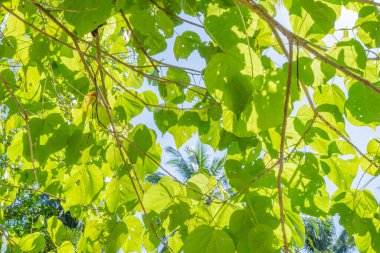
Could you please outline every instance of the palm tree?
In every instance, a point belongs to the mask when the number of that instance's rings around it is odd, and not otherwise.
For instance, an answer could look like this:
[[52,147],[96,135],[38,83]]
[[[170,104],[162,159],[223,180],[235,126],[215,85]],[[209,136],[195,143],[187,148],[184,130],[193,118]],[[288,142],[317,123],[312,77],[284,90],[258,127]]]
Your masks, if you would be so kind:
[[[186,158],[177,150],[171,147],[164,148],[166,152],[168,152],[172,159],[167,162],[174,167],[177,173],[181,176],[181,180],[185,182],[191,178],[194,174],[199,173],[203,173],[207,174],[211,176],[215,176],[218,182],[222,184],[223,188],[228,189],[228,185],[226,177],[224,171],[225,157],[216,157],[211,160],[209,155],[206,151],[206,147],[202,142],[198,142],[194,148],[188,146],[185,150]],[[153,184],[159,183],[158,182],[165,174],[159,172],[154,173],[149,175],[144,179]]]
[[311,216],[306,216],[302,216],[305,227],[306,236],[305,240],[305,244],[302,252],[312,252],[325,253],[329,252],[342,253],[347,253],[355,251],[355,245],[353,237],[349,237],[346,230],[344,229],[338,234],[332,218],[328,218],[325,222],[319,219]]

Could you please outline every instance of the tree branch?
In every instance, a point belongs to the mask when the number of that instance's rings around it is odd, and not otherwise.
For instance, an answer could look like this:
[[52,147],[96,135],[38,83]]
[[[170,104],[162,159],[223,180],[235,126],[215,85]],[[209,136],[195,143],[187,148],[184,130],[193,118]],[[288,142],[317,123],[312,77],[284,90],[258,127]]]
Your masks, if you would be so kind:
[[289,252],[285,227],[285,219],[283,203],[282,185],[281,183],[284,166],[284,152],[286,135],[287,121],[287,117],[288,117],[291,87],[292,78],[293,62],[293,41],[289,40],[288,74],[287,81],[285,98],[282,129],[281,136],[280,150],[279,163],[279,169],[277,179],[278,198],[280,210],[280,218],[281,226],[283,237],[284,249],[285,253]]
[[288,52],[278,32],[275,27],[269,26],[271,29],[277,41],[283,52],[287,59],[289,56]]
[[55,195],[48,193],[44,191],[28,187],[21,186],[17,186],[12,184],[6,183],[1,183],[0,186],[6,187],[10,187],[23,190],[31,191],[36,192],[42,194],[44,194],[48,196],[59,200],[63,201],[65,200]]

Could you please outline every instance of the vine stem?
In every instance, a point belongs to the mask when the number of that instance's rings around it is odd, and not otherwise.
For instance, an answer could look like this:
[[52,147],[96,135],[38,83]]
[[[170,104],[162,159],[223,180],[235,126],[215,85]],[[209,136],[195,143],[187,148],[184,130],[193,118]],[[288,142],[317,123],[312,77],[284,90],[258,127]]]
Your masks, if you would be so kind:
[[20,109],[22,116],[25,122],[25,128],[26,128],[29,145],[30,156],[33,169],[34,173],[35,180],[37,185],[37,188],[39,188],[39,182],[36,169],[34,157],[34,153],[32,140],[31,133],[29,125],[29,118],[27,112],[20,102],[19,101],[11,89],[9,85],[5,79],[0,75],[0,79],[6,89],[7,90],[19,109]]
[[283,202],[282,183],[281,185],[282,176],[284,168],[284,153],[286,134],[287,123],[287,119],[289,111],[289,105],[291,86],[292,79],[293,59],[293,42],[290,38],[289,41],[288,74],[286,88],[286,93],[285,97],[283,121],[281,135],[280,151],[279,164],[279,169],[277,178],[278,198],[279,205],[280,209],[280,220],[283,237],[284,249],[285,253],[289,252],[286,233],[285,228],[285,219]]

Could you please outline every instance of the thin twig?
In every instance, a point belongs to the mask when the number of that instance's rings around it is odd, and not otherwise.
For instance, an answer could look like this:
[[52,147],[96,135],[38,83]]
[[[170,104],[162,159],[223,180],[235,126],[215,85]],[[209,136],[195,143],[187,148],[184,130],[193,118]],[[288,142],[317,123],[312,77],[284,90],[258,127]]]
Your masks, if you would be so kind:
[[292,150],[291,151],[288,156],[291,156],[295,151],[299,145],[306,137],[309,132],[312,128],[312,127],[316,120],[317,117],[314,113],[314,115],[311,122],[309,126],[306,130],[301,137],[294,146]]
[[0,186],[3,187],[10,187],[23,190],[31,191],[36,192],[42,194],[44,194],[48,196],[59,200],[63,201],[65,200],[57,196],[46,192],[41,190],[28,187],[23,186],[19,186],[7,183],[1,183]]
[[159,72],[159,70],[155,64],[151,57],[148,53],[144,47],[142,43],[134,31],[130,23],[122,10],[120,10],[120,13],[128,28],[131,33],[132,36],[134,40],[137,44],[139,48],[147,58],[157,72]]
[[271,29],[279,45],[287,59],[289,56],[288,52],[278,32],[275,27],[269,26]]
[[30,128],[29,125],[29,119],[27,111],[25,109],[19,101],[13,92],[10,88],[9,85],[5,79],[0,75],[0,79],[3,84],[20,110],[23,118],[25,122],[25,126],[27,133],[29,145],[30,156],[36,182],[37,186],[38,187],[39,187],[39,183],[35,164],[34,155],[33,145]]
[[159,67],[166,67],[178,69],[184,70],[186,72],[194,72],[189,74],[192,74],[203,75],[203,72],[200,70],[195,69],[187,67],[178,66],[167,63],[162,60],[159,60],[152,58],[151,59],[156,62],[160,65],[163,65]]

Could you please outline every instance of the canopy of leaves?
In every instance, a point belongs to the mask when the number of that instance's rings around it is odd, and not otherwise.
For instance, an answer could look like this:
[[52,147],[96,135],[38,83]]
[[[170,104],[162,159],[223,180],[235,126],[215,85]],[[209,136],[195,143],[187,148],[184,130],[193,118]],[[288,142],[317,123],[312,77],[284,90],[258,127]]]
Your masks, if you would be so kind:
[[[380,145],[377,139],[369,140],[367,150],[362,150],[350,139],[347,126],[363,131],[363,126],[375,129],[380,123],[379,44],[379,4],[374,1],[360,0],[262,0],[144,0],[138,1],[112,0],[1,0],[0,5],[0,155],[0,206],[1,249],[7,251],[42,252],[52,241],[56,252],[142,252],[278,252],[303,247],[306,232],[300,213],[322,219],[338,214],[349,238],[353,237],[360,252],[380,252],[380,209],[374,193],[354,181],[363,170],[372,181],[380,172]],[[54,217],[47,221],[47,234],[32,229],[17,233],[7,230],[4,225],[7,208],[16,202],[19,189],[61,200],[62,208],[84,224],[76,245],[62,236],[62,223]],[[190,171],[184,181],[161,164],[161,138],[172,138],[178,150],[195,134],[216,151],[226,152],[225,174]],[[337,22],[347,10],[355,21],[355,25],[343,31],[336,27]],[[230,186],[228,194],[223,194],[223,186],[216,195],[220,174]],[[325,187],[328,179],[339,189],[331,196]],[[286,14],[279,23],[276,18],[278,8],[286,8]],[[146,180],[158,170],[165,175],[162,179]]]

